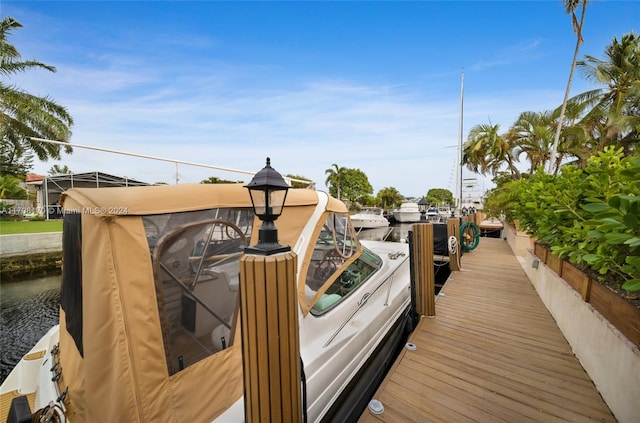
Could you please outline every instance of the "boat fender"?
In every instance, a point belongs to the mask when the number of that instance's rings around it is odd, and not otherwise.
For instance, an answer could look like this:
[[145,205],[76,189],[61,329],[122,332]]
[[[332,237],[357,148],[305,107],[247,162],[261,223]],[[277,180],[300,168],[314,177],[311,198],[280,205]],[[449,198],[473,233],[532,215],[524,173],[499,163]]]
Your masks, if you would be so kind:
[[32,420],[32,416],[29,404],[26,396],[23,395],[13,398],[11,402],[8,416],[6,422],[9,423],[30,423]]

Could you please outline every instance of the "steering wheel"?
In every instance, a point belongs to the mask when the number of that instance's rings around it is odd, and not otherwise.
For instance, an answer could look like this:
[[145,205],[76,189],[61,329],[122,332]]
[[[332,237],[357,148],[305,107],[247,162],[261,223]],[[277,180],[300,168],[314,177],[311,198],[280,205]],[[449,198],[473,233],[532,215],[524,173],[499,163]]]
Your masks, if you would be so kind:
[[330,254],[327,254],[323,259],[316,267],[314,274],[314,278],[318,280],[326,280],[332,274],[336,271],[337,265]]

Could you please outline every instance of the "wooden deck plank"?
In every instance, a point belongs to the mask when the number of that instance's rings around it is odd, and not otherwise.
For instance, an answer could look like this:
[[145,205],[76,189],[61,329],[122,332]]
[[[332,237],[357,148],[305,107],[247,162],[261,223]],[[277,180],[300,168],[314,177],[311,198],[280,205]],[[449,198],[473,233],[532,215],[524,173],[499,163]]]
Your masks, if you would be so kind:
[[415,351],[404,350],[374,396],[386,407],[382,414],[376,415],[366,410],[360,418],[359,423],[398,422],[580,422],[612,422],[616,421],[542,302],[506,243],[499,238],[482,238],[479,248],[463,256],[462,270],[452,273],[436,303],[436,317],[422,318],[409,341],[418,347]]

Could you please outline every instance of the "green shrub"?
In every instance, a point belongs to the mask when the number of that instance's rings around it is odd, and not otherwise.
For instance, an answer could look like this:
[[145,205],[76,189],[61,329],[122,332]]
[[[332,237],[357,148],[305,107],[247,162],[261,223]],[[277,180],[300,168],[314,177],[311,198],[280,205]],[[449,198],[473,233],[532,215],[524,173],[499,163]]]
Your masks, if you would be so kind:
[[587,265],[601,275],[603,279],[618,281],[622,288],[629,291],[640,291],[640,156],[623,157],[622,151],[609,148],[590,159],[586,168],[582,170],[569,166],[563,167],[561,174],[557,176],[545,174],[541,169],[528,180],[522,180],[514,187],[519,200],[514,207],[513,215],[529,233],[546,243],[556,255],[578,265]]

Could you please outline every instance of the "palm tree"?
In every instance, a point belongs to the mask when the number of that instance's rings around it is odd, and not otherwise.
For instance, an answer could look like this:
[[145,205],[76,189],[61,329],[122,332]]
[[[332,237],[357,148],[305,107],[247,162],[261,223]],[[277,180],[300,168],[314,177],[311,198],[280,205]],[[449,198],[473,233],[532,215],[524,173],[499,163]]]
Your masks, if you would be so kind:
[[530,168],[529,173],[533,174],[538,166],[544,166],[550,158],[549,151],[550,147],[553,142],[553,113],[549,111],[541,112],[533,112],[529,111],[521,113],[516,121],[509,131],[511,140],[517,147],[518,154],[524,153],[530,162]]
[[50,176],[61,175],[66,175],[74,173],[69,169],[67,165],[63,165],[55,164],[49,169],[48,173]]
[[[576,44],[569,77],[560,113],[558,120],[554,139],[550,155],[549,166],[548,172],[553,173],[559,141],[568,100],[573,77],[577,61],[580,45],[583,41],[582,32],[586,10],[588,0],[562,0],[567,14],[571,13],[573,29],[576,34]],[[578,21],[575,12],[581,4],[581,17],[579,23]],[[557,172],[558,165],[555,170]]]
[[[33,141],[29,137],[52,139],[67,142],[71,135],[70,127],[74,121],[65,108],[57,104],[48,97],[38,97],[30,94],[14,86],[9,86],[0,81],[0,139],[3,145],[9,144],[14,151],[23,154],[30,150],[34,152],[40,160],[45,161],[50,158],[60,159],[60,145]],[[7,41],[7,37],[13,29],[22,28],[21,24],[11,17],[5,17],[0,22],[0,75],[9,75],[19,72],[24,72],[36,68],[56,72],[55,67],[31,60],[23,61],[17,49]],[[73,149],[69,146],[65,146],[65,152],[69,154]]]
[[14,148],[15,146],[9,143],[0,142],[0,175],[9,175],[18,176],[23,178],[32,168],[33,155],[29,152],[25,152],[21,149],[18,151]]
[[21,186],[21,179],[11,175],[0,175],[0,199],[23,199],[27,197],[27,192],[24,187]]
[[341,199],[341,184],[346,168],[340,167],[334,163],[331,168],[325,170],[325,173],[327,176],[325,183],[329,189],[330,193],[336,195],[337,199]]
[[376,199],[378,206],[385,210],[392,208],[399,207],[405,197],[394,187],[385,187],[377,193]]
[[491,173],[496,174],[505,163],[513,178],[519,177],[519,172],[515,165],[515,158],[513,154],[513,145],[508,138],[499,134],[500,125],[480,124],[472,128],[467,139],[463,147],[463,154],[462,163],[466,165],[472,171],[483,174]]
[[[559,167],[565,157],[573,158],[574,160],[566,162],[582,169],[586,167],[588,160],[595,148],[592,136],[593,130],[584,122],[580,123],[581,118],[584,114],[585,108],[585,104],[581,104],[571,99],[567,104],[565,118],[567,121],[562,130],[562,143],[558,145],[556,161],[555,166]],[[553,114],[559,113],[559,109],[556,109]]]
[[594,149],[601,150],[606,146],[611,145],[624,148],[626,155],[637,148],[640,124],[640,37],[632,32],[623,36],[619,42],[615,36],[611,44],[606,48],[605,53],[607,60],[600,60],[588,55],[577,64],[586,79],[605,85],[606,87],[580,94],[572,99],[588,110],[578,125],[590,131],[594,141]]

